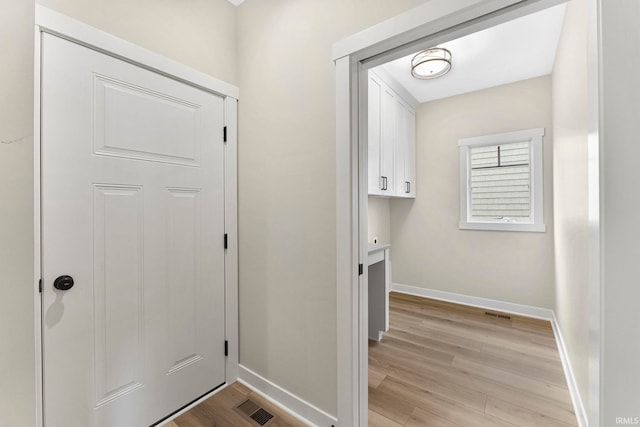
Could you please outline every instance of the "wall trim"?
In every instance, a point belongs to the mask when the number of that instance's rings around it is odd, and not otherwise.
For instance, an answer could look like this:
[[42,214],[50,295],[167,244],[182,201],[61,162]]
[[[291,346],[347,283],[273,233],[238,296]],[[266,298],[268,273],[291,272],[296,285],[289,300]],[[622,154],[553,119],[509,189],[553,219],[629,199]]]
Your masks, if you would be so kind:
[[568,387],[579,427],[588,427],[588,418],[577,384],[572,368],[567,350],[562,337],[561,330],[554,312],[551,323],[556,341]]
[[142,47],[135,44],[43,6],[35,4],[35,23],[40,32],[46,32],[82,45],[163,75],[210,92],[239,99],[239,89],[235,86]]
[[485,308],[503,312],[552,321],[554,317],[553,310],[549,309],[519,304],[489,299],[436,290],[401,284],[392,283],[391,290],[402,293],[434,299],[471,306]]
[[337,419],[320,409],[281,387],[256,373],[243,365],[239,365],[239,377],[238,381],[267,399],[275,405],[289,413],[301,421],[310,426],[320,426],[325,427],[337,425]]
[[588,420],[575,378],[557,319],[553,310],[489,299],[424,288],[408,285],[392,283],[391,290],[396,292],[470,306],[485,308],[508,313],[541,319],[550,321],[554,335],[575,413],[579,427],[588,427]]

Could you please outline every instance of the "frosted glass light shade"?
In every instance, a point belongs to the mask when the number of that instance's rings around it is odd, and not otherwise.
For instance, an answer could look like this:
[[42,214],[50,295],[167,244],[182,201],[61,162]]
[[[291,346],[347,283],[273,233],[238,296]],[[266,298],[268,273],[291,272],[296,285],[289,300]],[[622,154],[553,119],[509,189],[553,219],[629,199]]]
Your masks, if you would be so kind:
[[420,52],[413,57],[411,61],[411,72],[413,76],[418,79],[433,79],[444,75],[450,71],[451,67],[451,60],[452,56],[450,51],[445,48],[431,48]]

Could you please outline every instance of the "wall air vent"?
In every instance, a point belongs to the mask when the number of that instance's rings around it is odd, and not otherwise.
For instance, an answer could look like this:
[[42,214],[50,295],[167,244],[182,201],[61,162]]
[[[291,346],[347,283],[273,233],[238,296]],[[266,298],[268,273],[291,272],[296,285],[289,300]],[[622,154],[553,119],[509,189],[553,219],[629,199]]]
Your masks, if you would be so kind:
[[504,319],[509,320],[511,319],[511,316],[503,314],[494,313],[490,312],[485,312],[484,314],[488,316]]

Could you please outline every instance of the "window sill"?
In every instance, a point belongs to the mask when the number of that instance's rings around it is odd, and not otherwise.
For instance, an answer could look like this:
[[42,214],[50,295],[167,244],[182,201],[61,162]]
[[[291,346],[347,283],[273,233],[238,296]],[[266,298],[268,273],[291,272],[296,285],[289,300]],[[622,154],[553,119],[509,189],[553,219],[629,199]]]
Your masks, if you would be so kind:
[[546,228],[545,224],[515,223],[472,222],[463,222],[462,220],[459,224],[459,229],[464,230],[498,231],[530,232],[539,232],[543,233],[546,232]]

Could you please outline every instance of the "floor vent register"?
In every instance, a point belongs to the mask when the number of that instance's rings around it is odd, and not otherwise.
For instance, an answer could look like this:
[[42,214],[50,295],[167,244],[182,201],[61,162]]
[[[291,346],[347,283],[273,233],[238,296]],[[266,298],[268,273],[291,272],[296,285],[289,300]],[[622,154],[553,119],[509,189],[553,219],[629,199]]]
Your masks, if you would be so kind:
[[269,412],[259,406],[254,402],[250,400],[247,400],[236,407],[240,412],[248,417],[257,423],[262,426],[266,425],[273,417]]

